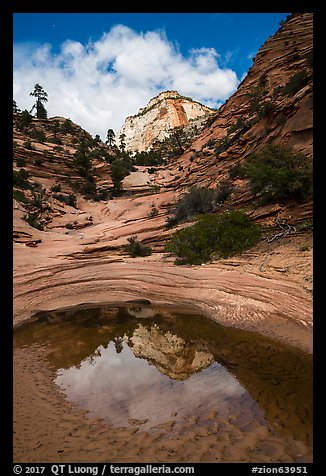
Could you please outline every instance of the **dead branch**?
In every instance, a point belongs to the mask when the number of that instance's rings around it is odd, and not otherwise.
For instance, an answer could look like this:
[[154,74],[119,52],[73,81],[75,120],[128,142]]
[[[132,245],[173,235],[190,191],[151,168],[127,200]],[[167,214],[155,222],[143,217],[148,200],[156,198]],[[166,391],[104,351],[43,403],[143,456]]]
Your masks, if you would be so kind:
[[270,243],[275,240],[285,237],[290,234],[294,234],[297,231],[295,226],[287,224],[286,222],[289,221],[285,218],[275,218],[274,221],[275,225],[279,227],[282,231],[281,231],[270,236],[266,237],[266,242]]

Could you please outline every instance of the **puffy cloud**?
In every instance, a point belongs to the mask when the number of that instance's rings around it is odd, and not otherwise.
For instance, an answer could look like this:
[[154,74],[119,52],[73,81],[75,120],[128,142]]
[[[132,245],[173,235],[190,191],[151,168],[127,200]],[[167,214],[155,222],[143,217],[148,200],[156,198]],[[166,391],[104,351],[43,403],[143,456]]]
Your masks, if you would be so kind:
[[49,101],[46,106],[49,116],[59,115],[70,118],[94,135],[99,134],[105,139],[108,128],[118,131],[127,116],[136,114],[140,107],[144,107],[149,100],[163,90],[176,89],[180,93],[212,107],[218,107],[230,96],[239,83],[236,73],[230,69],[220,67],[218,53],[212,48],[191,49],[187,56],[181,54],[176,44],[170,42],[164,31],[150,31],[139,33],[123,25],[116,25],[99,39],[84,45],[74,40],[66,40],[61,46],[59,51],[54,53],[50,44],[37,45],[34,43],[14,45],[14,98],[21,109],[31,109],[34,100],[28,95],[34,89],[34,85],[39,82],[48,94]]

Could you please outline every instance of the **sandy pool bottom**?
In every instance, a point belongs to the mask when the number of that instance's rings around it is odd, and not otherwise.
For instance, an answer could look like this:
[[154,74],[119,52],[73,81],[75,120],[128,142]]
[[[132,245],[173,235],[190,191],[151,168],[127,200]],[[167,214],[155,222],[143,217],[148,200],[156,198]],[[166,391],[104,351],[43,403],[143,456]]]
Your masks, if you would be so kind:
[[[268,339],[260,338],[260,345],[252,346],[250,333],[239,333],[235,330],[216,329],[216,324],[209,321],[200,325],[200,332],[195,317],[185,323],[180,318],[170,314],[167,322],[146,320],[124,320],[123,329],[133,344],[116,336],[122,335],[121,324],[112,318],[111,311],[106,311],[100,325],[86,325],[87,346],[81,336],[86,327],[75,323],[71,327],[57,323],[57,332],[52,332],[47,346],[34,336],[44,337],[47,327],[34,329],[33,343],[16,345],[14,349],[14,462],[21,462],[234,462],[311,462],[312,458],[310,415],[304,414],[310,394],[300,389],[300,382],[289,386],[282,381],[281,374],[292,374],[297,366],[300,373],[306,361],[291,355],[285,359],[284,346],[280,344],[281,359],[291,362],[274,372],[276,351],[267,357],[270,362],[254,374],[241,355],[249,341],[251,354],[248,359],[256,368],[262,349],[271,347]],[[128,382],[134,373],[141,374],[138,368],[145,368],[145,381],[156,383],[158,391],[137,390],[137,385],[119,386],[119,379]],[[70,343],[68,354],[70,360],[64,369],[59,336],[64,331],[65,336],[70,332],[77,340]],[[90,380],[88,387],[83,384],[88,370],[102,369],[100,382]],[[110,367],[117,369],[111,384],[105,388],[103,374],[110,372],[104,362],[111,362]],[[228,388],[234,397],[221,396],[221,384]],[[134,353],[143,367],[129,366]],[[105,333],[107,346],[100,345],[97,337]],[[126,371],[118,370],[122,362]],[[88,356],[90,341],[93,351]],[[193,328],[197,338],[191,339]],[[170,344],[170,353],[165,352]],[[201,383],[206,381],[206,390]],[[291,411],[286,405],[291,402]],[[123,406],[128,405],[128,413]],[[220,365],[221,359],[226,367]]]

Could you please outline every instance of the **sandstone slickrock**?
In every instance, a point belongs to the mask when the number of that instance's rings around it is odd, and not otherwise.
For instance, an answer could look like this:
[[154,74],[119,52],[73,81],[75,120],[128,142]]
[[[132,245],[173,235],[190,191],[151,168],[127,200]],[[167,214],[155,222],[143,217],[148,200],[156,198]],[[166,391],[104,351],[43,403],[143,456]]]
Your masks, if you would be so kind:
[[[144,299],[160,304],[168,303],[192,306],[224,324],[242,326],[274,335],[311,350],[312,324],[311,290],[312,286],[312,240],[309,234],[297,234],[279,242],[263,243],[244,255],[198,267],[174,266],[173,260],[162,253],[165,239],[173,232],[165,227],[168,209],[190,185],[216,186],[229,176],[229,171],[238,161],[242,162],[252,151],[259,150],[270,141],[284,143],[312,158],[312,67],[308,60],[312,51],[312,13],[300,13],[292,15],[278,31],[261,47],[247,76],[232,97],[216,112],[210,115],[209,122],[188,150],[149,177],[144,167],[128,178],[126,195],[109,200],[94,201],[85,199],[76,188],[80,179],[73,162],[73,154],[81,137],[90,138],[89,134],[73,124],[73,132],[57,135],[62,142],[59,149],[50,140],[43,143],[32,140],[33,149],[26,148],[27,135],[14,129],[14,171],[20,170],[19,159],[24,160],[31,179],[46,189],[44,208],[40,214],[43,230],[37,229],[22,219],[26,212],[24,203],[15,201],[14,212],[14,322],[18,323],[30,317],[34,312],[90,302],[95,303]],[[267,207],[258,206],[251,194],[245,180],[236,177],[233,181],[235,188],[230,205],[243,208],[260,222],[270,224],[271,217],[284,216],[295,221],[312,219],[312,202],[277,204]],[[130,236],[136,235],[144,242],[153,246],[152,257],[130,259],[121,248]],[[259,117],[251,109],[250,94],[262,83],[264,92],[260,98],[262,103],[275,102],[273,113]],[[96,184],[111,186],[109,163],[93,158],[92,163]],[[305,74],[304,84],[292,95],[283,94],[277,87],[286,85],[297,72],[303,70]],[[62,194],[76,194],[76,207],[57,200],[51,188],[60,184]],[[53,120],[63,123],[65,119],[53,118],[46,121],[34,120],[34,125],[46,131],[49,139],[54,137]],[[229,142],[218,158],[214,151],[225,136]],[[226,133],[242,117],[241,130]],[[299,251],[302,242],[308,243],[307,251]],[[27,197],[32,198],[30,190],[23,190]]]

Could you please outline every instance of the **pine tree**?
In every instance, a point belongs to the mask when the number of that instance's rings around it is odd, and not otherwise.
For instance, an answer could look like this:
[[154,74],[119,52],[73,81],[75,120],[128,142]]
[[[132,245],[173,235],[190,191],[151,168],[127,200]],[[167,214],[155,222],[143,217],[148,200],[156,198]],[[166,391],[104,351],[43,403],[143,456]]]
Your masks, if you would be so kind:
[[110,145],[108,146],[112,146],[114,144],[115,140],[115,134],[113,130],[112,129],[108,129],[107,134],[107,138],[106,143]]
[[26,132],[29,128],[32,123],[33,119],[29,112],[25,109],[22,113],[20,118],[17,123],[17,129],[20,131]]
[[90,176],[91,165],[92,166],[90,157],[88,144],[84,141],[82,141],[80,145],[78,147],[74,155],[74,160],[79,172],[81,176],[86,177],[86,178]]
[[125,140],[126,136],[123,132],[119,137],[120,143],[120,148],[121,152],[124,152],[126,147],[126,145]]
[[31,113],[35,108],[36,110],[36,117],[42,119],[47,119],[47,112],[45,108],[43,103],[47,102],[48,101],[47,97],[48,97],[47,93],[44,90],[42,86],[37,83],[34,87],[34,91],[30,93],[30,96],[33,96],[37,98],[35,103],[31,110]]
[[122,182],[125,177],[130,174],[130,172],[127,167],[125,163],[122,159],[116,159],[112,162],[111,167],[111,178],[113,182],[115,190],[120,191],[122,188]]
[[15,100],[13,100],[13,113],[18,113],[22,111],[19,109]]

